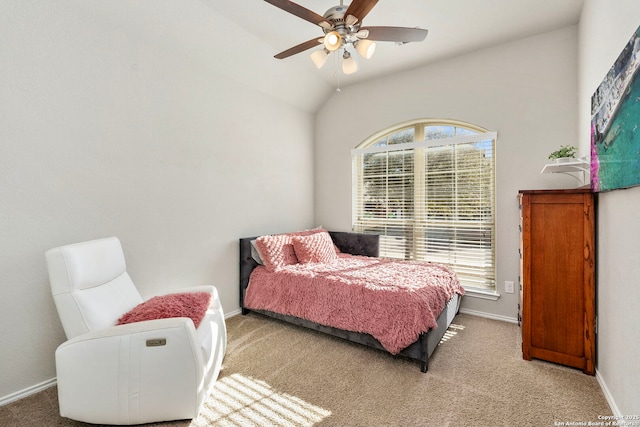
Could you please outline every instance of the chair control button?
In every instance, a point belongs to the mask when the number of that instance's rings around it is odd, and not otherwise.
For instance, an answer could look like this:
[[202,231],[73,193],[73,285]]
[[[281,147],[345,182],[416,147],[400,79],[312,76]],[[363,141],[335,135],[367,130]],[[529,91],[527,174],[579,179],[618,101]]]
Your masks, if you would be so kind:
[[146,340],[146,346],[149,347],[153,347],[162,346],[166,345],[166,339],[150,339]]

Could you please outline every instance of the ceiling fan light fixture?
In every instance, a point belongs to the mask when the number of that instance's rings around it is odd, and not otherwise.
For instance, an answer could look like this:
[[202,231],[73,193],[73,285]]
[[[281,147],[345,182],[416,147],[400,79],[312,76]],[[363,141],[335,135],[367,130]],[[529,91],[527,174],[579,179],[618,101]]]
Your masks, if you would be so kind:
[[328,58],[329,51],[325,49],[321,49],[321,50],[314,51],[310,56],[312,61],[318,69],[322,68],[326,62]]
[[355,44],[355,49],[362,57],[366,59],[370,59],[373,55],[375,51],[376,45],[374,41],[368,40],[358,40]]
[[324,38],[324,43],[323,41],[325,47],[328,51],[332,52],[340,48],[342,44],[342,36],[336,31],[332,31],[327,33]]
[[348,51],[345,50],[343,55],[342,68],[344,74],[351,74],[355,73],[358,69],[358,66],[356,61],[351,55]]
[[[322,48],[311,54],[311,58],[317,68],[323,67],[331,53],[340,51],[342,58],[342,69],[345,74],[352,74],[358,70],[358,63],[355,57],[360,56],[368,60],[374,55],[377,41],[394,42],[401,44],[424,41],[428,33],[427,29],[403,27],[382,26],[362,27],[362,21],[380,0],[350,0],[350,5],[344,6],[344,0],[340,0],[340,5],[328,9],[323,16],[289,0],[264,0],[282,10],[320,27],[323,34],[319,37],[305,41],[275,55],[275,59],[284,59],[311,49]],[[339,59],[336,55],[336,66]]]

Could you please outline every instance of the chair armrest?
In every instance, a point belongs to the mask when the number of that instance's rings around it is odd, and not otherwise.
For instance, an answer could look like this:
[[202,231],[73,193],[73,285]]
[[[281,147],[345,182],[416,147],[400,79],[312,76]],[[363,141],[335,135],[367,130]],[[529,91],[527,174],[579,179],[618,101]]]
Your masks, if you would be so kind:
[[169,318],[116,326],[100,331],[79,336],[60,345],[56,351],[56,364],[61,415],[74,419],[89,422],[98,418],[109,424],[139,424],[161,419],[163,411],[171,409],[173,418],[176,407],[182,407],[186,419],[194,416],[197,412],[201,400],[196,391],[202,386],[204,368],[202,351],[198,342],[193,322],[187,318]]
[[[202,285],[183,288],[168,293],[178,293],[206,292],[211,294],[211,299],[209,307],[202,322],[197,330],[198,341],[205,350],[204,358],[206,363],[210,358],[214,356],[211,350],[215,349],[218,359],[215,364],[220,367],[223,355],[226,353],[227,337],[224,313],[218,291],[216,287],[211,285]],[[212,331],[217,338],[215,344],[212,343],[211,335]],[[212,329],[211,325],[205,326],[210,322],[216,323],[216,327]],[[207,362],[207,366],[211,365]]]
[[[221,364],[221,357],[225,354],[226,350],[227,339],[226,326],[224,318],[224,313],[217,289],[215,286],[207,285],[195,286],[181,289],[180,292],[207,292],[211,293],[211,300],[209,309],[205,317],[211,321],[215,322],[217,325],[217,329],[219,336],[219,342],[215,345],[220,346],[219,353],[220,360],[218,364]],[[202,325],[198,330],[198,334],[207,333],[203,330]]]

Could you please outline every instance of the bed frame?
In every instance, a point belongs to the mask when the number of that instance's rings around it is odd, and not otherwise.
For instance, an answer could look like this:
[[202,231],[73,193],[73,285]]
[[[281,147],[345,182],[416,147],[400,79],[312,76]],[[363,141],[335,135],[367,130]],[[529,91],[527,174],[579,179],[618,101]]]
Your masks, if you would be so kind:
[[[246,309],[243,302],[251,273],[259,264],[251,257],[251,243],[256,237],[240,238],[240,306],[244,316],[251,311],[297,325],[301,326],[380,350],[386,351],[380,342],[369,334],[348,331],[315,323],[304,319],[263,310]],[[437,318],[438,327],[421,334],[418,340],[401,351],[398,355],[420,361],[421,372],[428,372],[428,361],[460,308],[461,297],[457,294],[446,305],[444,309]],[[374,235],[349,232],[333,232],[329,232],[335,244],[343,253],[375,257],[379,257],[379,235]]]

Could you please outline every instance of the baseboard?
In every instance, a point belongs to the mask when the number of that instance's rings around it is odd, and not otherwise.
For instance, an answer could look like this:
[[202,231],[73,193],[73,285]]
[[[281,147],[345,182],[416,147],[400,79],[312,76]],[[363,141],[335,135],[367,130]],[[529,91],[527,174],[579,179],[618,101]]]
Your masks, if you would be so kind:
[[604,380],[596,367],[596,378],[605,397],[612,411],[613,415],[617,417],[621,417],[622,415],[613,398],[613,397],[609,391]]
[[517,318],[498,315],[464,308],[461,308],[459,311],[460,313],[496,320],[517,324],[518,322]]
[[55,377],[51,379],[29,387],[25,389],[21,390],[0,398],[0,407],[5,405],[24,398],[56,385],[57,381]]
[[238,315],[242,313],[242,311],[241,309],[237,309],[237,310],[227,313],[225,313],[225,319],[227,319]]

